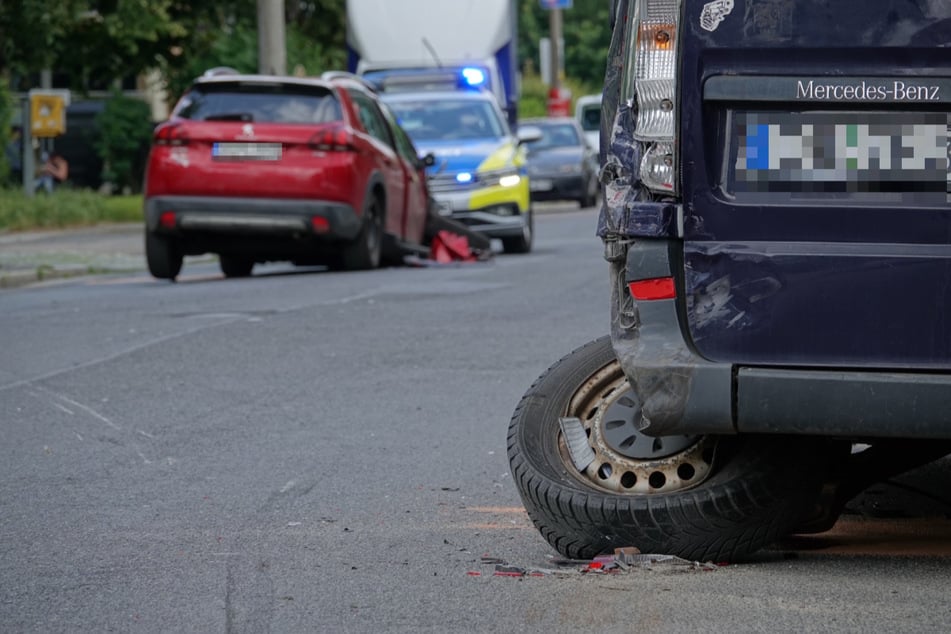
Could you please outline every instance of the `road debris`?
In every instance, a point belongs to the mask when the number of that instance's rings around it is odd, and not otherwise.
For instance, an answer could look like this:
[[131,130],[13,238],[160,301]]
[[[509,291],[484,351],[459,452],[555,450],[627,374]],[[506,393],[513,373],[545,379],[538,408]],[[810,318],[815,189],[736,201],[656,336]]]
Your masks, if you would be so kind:
[[[503,558],[485,555],[479,560],[482,565],[493,566],[492,576],[511,577],[526,577],[561,576],[583,574],[621,574],[636,571],[652,571],[668,567],[686,572],[716,570],[719,566],[712,562],[689,561],[672,555],[656,554],[643,554],[635,547],[615,548],[614,554],[603,554],[589,560],[554,557],[548,558],[553,567],[525,567],[512,565]],[[482,572],[469,570],[467,576],[482,576]]]
[[488,245],[484,248],[476,247],[470,238],[465,235],[446,230],[441,230],[434,235],[431,241],[429,251],[426,258],[416,254],[407,255],[403,259],[404,263],[410,266],[425,267],[435,267],[455,266],[472,263],[486,262],[492,259],[493,255]]

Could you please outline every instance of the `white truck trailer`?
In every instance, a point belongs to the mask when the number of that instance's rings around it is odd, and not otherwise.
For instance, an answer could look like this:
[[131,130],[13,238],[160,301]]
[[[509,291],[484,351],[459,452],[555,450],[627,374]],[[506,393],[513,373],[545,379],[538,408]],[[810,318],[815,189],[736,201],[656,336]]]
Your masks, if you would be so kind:
[[346,0],[347,26],[348,70],[378,84],[386,91],[406,90],[446,89],[456,85],[481,86],[495,94],[513,129],[517,121],[518,81],[517,52],[517,2],[513,0]]

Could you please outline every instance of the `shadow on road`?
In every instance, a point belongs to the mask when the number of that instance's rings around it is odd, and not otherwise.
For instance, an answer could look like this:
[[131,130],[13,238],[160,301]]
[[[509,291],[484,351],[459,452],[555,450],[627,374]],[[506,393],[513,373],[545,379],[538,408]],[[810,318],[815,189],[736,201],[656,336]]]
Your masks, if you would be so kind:
[[870,487],[854,498],[846,506],[845,511],[831,530],[819,534],[794,536],[776,545],[783,550],[829,555],[911,556],[951,557],[951,457],[946,457]]

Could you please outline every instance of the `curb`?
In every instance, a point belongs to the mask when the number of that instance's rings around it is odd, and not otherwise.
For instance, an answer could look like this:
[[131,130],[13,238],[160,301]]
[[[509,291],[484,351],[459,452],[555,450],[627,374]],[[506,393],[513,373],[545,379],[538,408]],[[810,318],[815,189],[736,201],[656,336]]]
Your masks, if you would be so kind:
[[9,289],[22,287],[45,281],[83,276],[101,272],[112,272],[92,267],[78,264],[76,265],[59,265],[55,266],[41,265],[34,268],[5,271],[0,271],[0,289]]

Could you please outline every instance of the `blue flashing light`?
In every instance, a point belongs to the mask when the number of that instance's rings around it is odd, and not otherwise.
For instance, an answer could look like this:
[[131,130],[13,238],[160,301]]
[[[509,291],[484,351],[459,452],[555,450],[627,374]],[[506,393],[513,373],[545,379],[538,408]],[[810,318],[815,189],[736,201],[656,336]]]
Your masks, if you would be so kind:
[[457,182],[462,183],[468,183],[472,181],[472,174],[468,172],[462,172],[458,174],[457,173],[456,178]]
[[483,69],[472,67],[466,67],[461,72],[463,77],[469,86],[479,86],[485,83],[486,78]]

